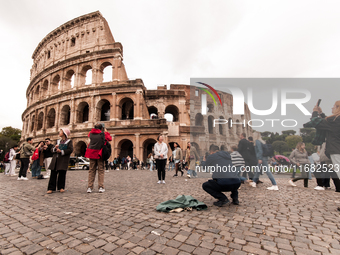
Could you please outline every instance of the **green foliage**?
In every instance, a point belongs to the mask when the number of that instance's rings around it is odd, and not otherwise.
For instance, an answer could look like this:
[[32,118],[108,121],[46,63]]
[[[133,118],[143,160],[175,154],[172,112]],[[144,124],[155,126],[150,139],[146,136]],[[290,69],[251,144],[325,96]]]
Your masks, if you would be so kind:
[[296,131],[294,130],[286,130],[281,132],[283,133],[281,134],[288,136],[297,134],[296,133]]
[[281,154],[286,151],[289,151],[289,147],[287,143],[283,141],[276,141],[272,143],[272,148],[273,146],[274,151],[276,151],[280,154]]
[[301,136],[295,135],[289,135],[291,136],[287,136],[285,139],[285,140],[289,147],[291,149],[295,148],[298,142],[302,142],[303,140]]
[[2,161],[5,155],[9,150],[9,149],[15,145],[18,145],[21,138],[21,130],[10,126],[8,127],[4,127],[0,133],[0,150],[3,150],[3,152],[0,156],[0,160]]
[[305,149],[312,154],[316,152],[316,146],[310,143],[305,143]]

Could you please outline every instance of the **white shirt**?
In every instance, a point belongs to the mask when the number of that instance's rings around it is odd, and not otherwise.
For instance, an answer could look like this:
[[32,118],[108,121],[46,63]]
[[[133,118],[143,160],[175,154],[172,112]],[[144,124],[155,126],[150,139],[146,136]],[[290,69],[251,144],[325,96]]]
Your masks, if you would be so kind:
[[[160,145],[157,141],[154,146],[154,150],[155,156],[159,158],[160,159],[165,159],[167,158],[168,148],[167,144],[163,142]],[[160,158],[160,155],[163,154],[163,158]]]

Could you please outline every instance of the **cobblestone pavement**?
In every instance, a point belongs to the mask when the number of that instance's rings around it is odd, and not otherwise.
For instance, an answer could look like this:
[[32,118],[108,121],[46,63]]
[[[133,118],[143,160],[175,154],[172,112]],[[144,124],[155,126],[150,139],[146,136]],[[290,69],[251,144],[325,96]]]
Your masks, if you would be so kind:
[[[67,171],[67,192],[46,195],[47,180],[17,181],[15,177],[0,176],[0,250],[1,254],[125,254],[196,254],[200,255],[239,254],[340,254],[340,228],[339,213],[336,209],[340,204],[340,195],[333,190],[315,191],[315,180],[311,181],[309,188],[303,188],[302,181],[297,182],[298,187],[292,187],[287,184],[287,179],[277,179],[280,191],[269,191],[265,188],[271,185],[266,177],[261,177],[264,183],[255,188],[243,185],[240,190],[240,206],[232,205],[219,208],[212,205],[214,199],[201,190],[201,185],[206,179],[202,178],[190,179],[183,177],[172,178],[173,172],[167,172],[166,184],[157,184],[156,171],[111,171],[105,174],[105,193],[86,193],[87,181],[87,171]],[[179,194],[191,195],[207,204],[209,210],[175,213],[160,213],[155,210],[157,203],[175,198]]]

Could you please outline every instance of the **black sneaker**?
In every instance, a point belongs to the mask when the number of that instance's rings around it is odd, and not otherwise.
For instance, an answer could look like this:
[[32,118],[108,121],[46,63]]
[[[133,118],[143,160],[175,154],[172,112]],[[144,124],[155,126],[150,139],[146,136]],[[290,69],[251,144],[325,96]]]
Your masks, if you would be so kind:
[[233,199],[232,202],[234,205],[239,205],[239,200],[237,199]]
[[231,202],[228,200],[219,200],[213,203],[215,206],[222,207],[222,206],[227,204]]
[[172,177],[177,177],[179,175],[176,174]]
[[264,183],[262,181],[258,180],[256,184],[259,184]]

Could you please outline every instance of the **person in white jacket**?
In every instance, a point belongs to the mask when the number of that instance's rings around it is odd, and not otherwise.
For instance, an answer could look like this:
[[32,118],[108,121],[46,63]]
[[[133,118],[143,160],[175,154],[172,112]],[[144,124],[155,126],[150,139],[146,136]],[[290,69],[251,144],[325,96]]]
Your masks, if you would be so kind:
[[16,176],[15,171],[16,166],[17,162],[15,158],[15,157],[17,153],[16,150],[17,152],[18,146],[16,145],[14,146],[10,149],[9,156],[10,163],[9,176]]
[[156,160],[156,164],[158,173],[158,180],[159,178],[158,184],[162,184],[161,183],[165,184],[165,168],[167,160],[168,148],[167,144],[163,142],[163,136],[161,135],[159,135],[157,139],[157,143],[155,143],[154,147],[154,151]]

